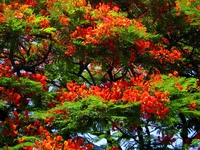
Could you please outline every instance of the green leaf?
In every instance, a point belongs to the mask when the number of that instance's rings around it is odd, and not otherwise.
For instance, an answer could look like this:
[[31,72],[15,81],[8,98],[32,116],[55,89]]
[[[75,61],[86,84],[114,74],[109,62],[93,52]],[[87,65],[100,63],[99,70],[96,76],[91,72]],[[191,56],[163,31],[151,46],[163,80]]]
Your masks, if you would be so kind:
[[24,138],[22,139],[26,141],[33,140],[39,140],[39,138],[35,136],[22,136],[24,137],[20,137],[19,139]]
[[33,114],[31,116],[31,118],[36,119],[42,119],[43,120],[50,116],[50,115],[45,112],[47,111],[37,111],[33,112]]
[[200,21],[198,22],[191,23],[191,25],[197,26],[200,25]]
[[33,142],[23,142],[25,143],[21,143],[16,145],[12,147],[8,147],[9,149],[10,150],[19,150],[19,149],[24,147],[25,146],[35,146],[35,143]]
[[49,34],[54,32],[55,30],[56,32],[56,28],[50,27],[44,29],[40,29],[41,32],[48,33]]

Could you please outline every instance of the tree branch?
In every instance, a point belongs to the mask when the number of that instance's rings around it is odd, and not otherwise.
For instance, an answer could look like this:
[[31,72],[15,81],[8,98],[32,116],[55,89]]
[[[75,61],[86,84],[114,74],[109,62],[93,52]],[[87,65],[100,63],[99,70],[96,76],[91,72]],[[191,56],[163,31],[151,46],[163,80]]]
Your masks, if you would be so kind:
[[93,85],[97,85],[96,84],[95,80],[93,76],[87,66],[86,69],[88,73],[89,74],[91,79],[93,83]]

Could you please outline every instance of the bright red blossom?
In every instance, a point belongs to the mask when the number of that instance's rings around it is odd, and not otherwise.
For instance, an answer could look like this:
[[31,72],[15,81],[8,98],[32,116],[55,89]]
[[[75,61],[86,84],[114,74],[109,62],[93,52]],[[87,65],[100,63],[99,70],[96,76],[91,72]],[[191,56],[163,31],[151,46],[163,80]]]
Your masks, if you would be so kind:
[[42,20],[40,23],[40,27],[44,29],[44,28],[48,28],[50,25],[50,21],[46,19]]

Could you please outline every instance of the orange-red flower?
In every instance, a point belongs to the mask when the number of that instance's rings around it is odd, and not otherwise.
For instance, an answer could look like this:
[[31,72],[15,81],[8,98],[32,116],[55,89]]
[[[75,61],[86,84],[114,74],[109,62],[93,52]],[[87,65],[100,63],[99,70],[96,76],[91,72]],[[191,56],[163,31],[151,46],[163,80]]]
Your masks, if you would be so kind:
[[0,11],[0,23],[4,21],[4,18],[2,13]]
[[40,23],[40,27],[43,28],[48,28],[50,25],[50,21],[46,19],[42,20]]

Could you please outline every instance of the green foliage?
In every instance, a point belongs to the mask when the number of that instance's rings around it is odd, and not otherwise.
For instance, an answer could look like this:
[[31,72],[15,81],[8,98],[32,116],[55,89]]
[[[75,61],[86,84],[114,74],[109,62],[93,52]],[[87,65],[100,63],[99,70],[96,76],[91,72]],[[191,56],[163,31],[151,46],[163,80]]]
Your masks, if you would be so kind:
[[4,110],[5,108],[3,107],[7,104],[4,102],[0,101],[0,110]]
[[25,143],[18,144],[12,147],[7,147],[11,150],[19,150],[19,149],[24,147],[27,146],[35,146],[35,143],[31,142],[23,142]]
[[199,147],[200,145],[200,140],[198,139],[193,139],[192,142],[192,146],[195,147]]
[[50,27],[49,28],[41,29],[41,33],[42,32],[49,34],[54,32],[55,30],[56,32],[56,28]]
[[180,3],[179,1],[180,8],[181,6],[181,11],[187,15],[188,15],[190,16],[192,21],[194,21],[190,24],[193,26],[197,26],[200,25],[200,20],[199,22],[200,14],[199,16],[200,9],[198,8],[200,3],[198,2],[200,1],[195,2],[181,1]]
[[[65,102],[62,106],[58,106],[55,108],[48,110],[48,114],[40,112],[36,112],[33,114],[33,118],[36,118],[41,119],[47,117],[56,117],[56,121],[55,119],[53,123],[53,129],[58,130],[58,134],[62,135],[75,134],[78,132],[81,133],[85,133],[89,132],[90,133],[98,136],[98,140],[100,140],[106,136],[109,136],[104,132],[106,128],[107,129],[109,130],[111,124],[115,122],[121,121],[127,124],[127,125],[133,121],[133,119],[135,123],[141,121],[136,119],[139,117],[131,115],[135,112],[139,113],[139,109],[140,103],[131,103],[127,105],[122,104],[124,103],[115,104],[108,102],[107,103],[103,102],[98,98],[94,96],[90,96],[81,100],[73,102]],[[69,115],[62,115],[56,113],[56,110],[66,110]],[[65,116],[67,117],[64,121],[63,118]],[[113,135],[113,137],[111,138],[116,137],[116,135]]]
[[[128,1],[124,0],[120,1],[115,0],[107,5],[108,0],[98,6],[94,1],[90,0],[91,5],[85,5],[83,1],[69,0],[43,1],[19,1],[19,4],[13,1],[10,5],[0,4],[0,109],[8,113],[9,118],[2,118],[0,122],[0,147],[7,145],[13,150],[21,149],[26,146],[35,146],[35,141],[43,142],[46,137],[40,137],[40,131],[42,127],[42,134],[47,131],[54,141],[57,135],[62,135],[62,142],[81,134],[86,142],[93,143],[105,138],[108,142],[101,145],[104,149],[115,146],[122,147],[123,142],[127,149],[167,149],[171,146],[180,149],[199,146],[199,140],[195,139],[194,134],[199,134],[200,126],[198,122],[200,118],[199,65],[199,5],[199,1],[195,2],[168,0],[158,1],[142,0]],[[128,89],[139,97],[134,103],[129,98],[126,102],[116,97],[123,97]],[[87,95],[93,87],[100,88],[92,95]],[[180,76],[176,75],[166,76],[175,70],[179,71]],[[109,100],[103,99],[103,94],[113,95]],[[174,142],[173,137],[183,141],[182,145]],[[143,105],[150,115],[146,117],[142,109]],[[25,142],[18,144],[19,137],[23,138]],[[92,134],[96,138],[89,138],[84,134]],[[162,75],[162,80],[156,78],[156,74]],[[187,144],[186,140],[192,140],[192,144]],[[69,89],[66,83],[73,83]],[[166,111],[166,118],[160,117]],[[100,93],[102,97],[94,96]],[[70,98],[74,93],[76,98]],[[110,93],[102,92],[107,89]],[[3,1],[9,4],[11,1]],[[122,9],[118,12],[118,6]],[[22,76],[27,73],[27,77]],[[136,91],[131,91],[132,87]],[[160,107],[164,111],[159,111]],[[129,86],[130,82],[134,85]],[[158,79],[160,81],[155,85]]]
[[29,79],[27,78],[20,78],[16,80],[15,77],[11,78],[7,77],[1,77],[0,80],[0,86],[5,86],[9,85],[9,87],[20,87],[20,86],[24,88],[20,90],[24,91],[22,92],[28,93],[37,91],[41,91],[42,93],[42,87],[40,83]]
[[[169,106],[172,110],[169,112],[176,114],[182,112],[189,111],[189,104],[192,104],[190,103],[195,102],[198,106],[199,104],[200,94],[196,89],[195,90],[198,79],[192,78],[179,77],[175,78],[170,78],[167,76],[163,76],[163,82],[157,85],[157,87],[169,92],[170,94],[170,102]],[[191,115],[197,115],[199,110],[197,112],[193,111],[191,111]],[[178,88],[183,87],[182,91]],[[198,109],[200,108],[195,108]],[[180,86],[177,86],[178,85]],[[189,116],[189,113],[188,114]]]
[[5,149],[8,148],[11,150],[18,150],[26,146],[35,146],[35,142],[33,142],[40,139],[34,136],[24,136],[22,137],[21,137],[17,140],[20,140],[22,138],[25,142],[18,144],[14,146],[4,147]]

